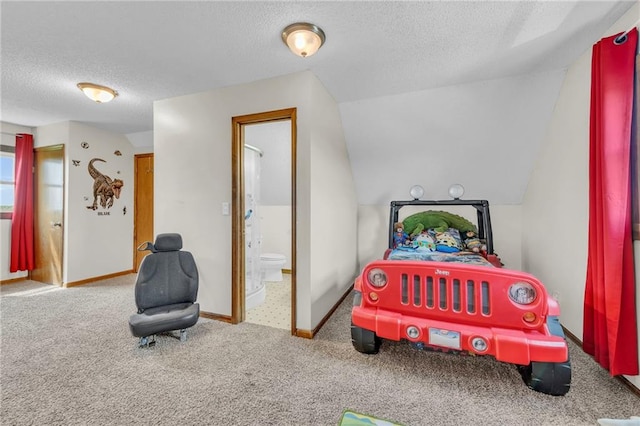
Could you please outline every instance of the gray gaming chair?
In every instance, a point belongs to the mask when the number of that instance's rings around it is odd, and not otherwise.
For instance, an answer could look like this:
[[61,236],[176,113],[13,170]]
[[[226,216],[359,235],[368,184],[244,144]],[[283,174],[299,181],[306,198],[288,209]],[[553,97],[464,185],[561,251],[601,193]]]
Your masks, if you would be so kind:
[[186,329],[196,324],[199,317],[199,305],[196,301],[199,281],[198,271],[192,253],[182,250],[182,239],[180,234],[172,233],[158,234],[154,244],[149,243],[137,249],[143,251],[148,249],[152,252],[142,259],[135,286],[135,300],[138,312],[130,317],[129,326],[133,336],[140,337],[139,347],[155,345],[155,334],[180,330],[180,341],[186,341]]

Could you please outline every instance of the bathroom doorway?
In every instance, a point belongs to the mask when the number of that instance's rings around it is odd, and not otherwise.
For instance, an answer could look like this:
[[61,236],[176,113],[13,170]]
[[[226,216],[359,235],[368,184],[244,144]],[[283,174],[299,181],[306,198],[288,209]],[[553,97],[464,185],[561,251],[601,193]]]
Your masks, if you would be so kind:
[[233,166],[232,263],[232,321],[236,323],[244,321],[289,330],[294,335],[296,330],[296,281],[295,210],[296,142],[296,108],[241,116],[233,118],[232,159]]
[[35,267],[29,274],[31,280],[61,286],[66,286],[63,277],[63,258],[64,236],[63,230],[64,214],[64,145],[55,145],[34,149],[34,232],[35,238],[34,245]]

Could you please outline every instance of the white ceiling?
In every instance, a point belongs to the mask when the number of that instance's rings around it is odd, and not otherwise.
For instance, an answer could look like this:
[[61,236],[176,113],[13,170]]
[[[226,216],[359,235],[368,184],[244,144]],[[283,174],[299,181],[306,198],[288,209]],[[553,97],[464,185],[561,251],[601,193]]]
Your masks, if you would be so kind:
[[[314,2],[194,1],[86,2],[0,2],[2,121],[31,127],[72,120],[128,135],[152,131],[152,101],[307,70],[315,74],[339,104],[360,204],[386,203],[390,197],[405,198],[409,182],[435,187],[445,195],[447,182],[455,178],[467,186],[472,195],[508,204],[520,201],[539,141],[544,132],[566,67],[595,43],[608,28],[637,2],[633,1],[556,1]],[[327,33],[327,42],[314,57],[302,59],[289,52],[280,39],[280,30],[296,21],[312,21]],[[121,95],[109,104],[92,104],[75,86],[81,80],[114,87]],[[507,174],[514,178],[496,185],[495,180]],[[443,159],[461,161],[444,166]],[[379,170],[393,170],[391,174],[379,174]]]

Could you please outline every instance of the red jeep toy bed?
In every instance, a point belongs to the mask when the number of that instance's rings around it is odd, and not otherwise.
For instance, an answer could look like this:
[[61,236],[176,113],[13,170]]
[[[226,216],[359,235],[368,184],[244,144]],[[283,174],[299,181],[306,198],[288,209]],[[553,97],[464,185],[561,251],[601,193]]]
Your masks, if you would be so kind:
[[[368,263],[355,282],[351,332],[354,349],[367,354],[376,354],[379,350],[382,339],[410,341],[416,347],[493,356],[499,361],[515,364],[530,389],[552,395],[563,395],[568,392],[571,380],[571,370],[567,344],[559,319],[560,310],[556,301],[548,295],[544,285],[532,275],[504,268],[494,251],[488,200],[456,200],[442,201],[393,201],[390,206],[389,245],[383,259]],[[476,210],[477,226],[461,216],[441,210],[448,206],[466,206]],[[423,206],[425,210],[407,216],[399,223],[399,211],[406,206]]]

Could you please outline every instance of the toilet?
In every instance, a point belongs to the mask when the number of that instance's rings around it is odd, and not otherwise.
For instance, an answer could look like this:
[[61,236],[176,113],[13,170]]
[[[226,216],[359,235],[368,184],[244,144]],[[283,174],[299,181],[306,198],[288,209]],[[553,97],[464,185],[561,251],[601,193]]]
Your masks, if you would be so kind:
[[282,269],[286,262],[286,258],[284,255],[275,253],[263,253],[260,255],[261,269],[262,281],[283,281],[282,273]]

